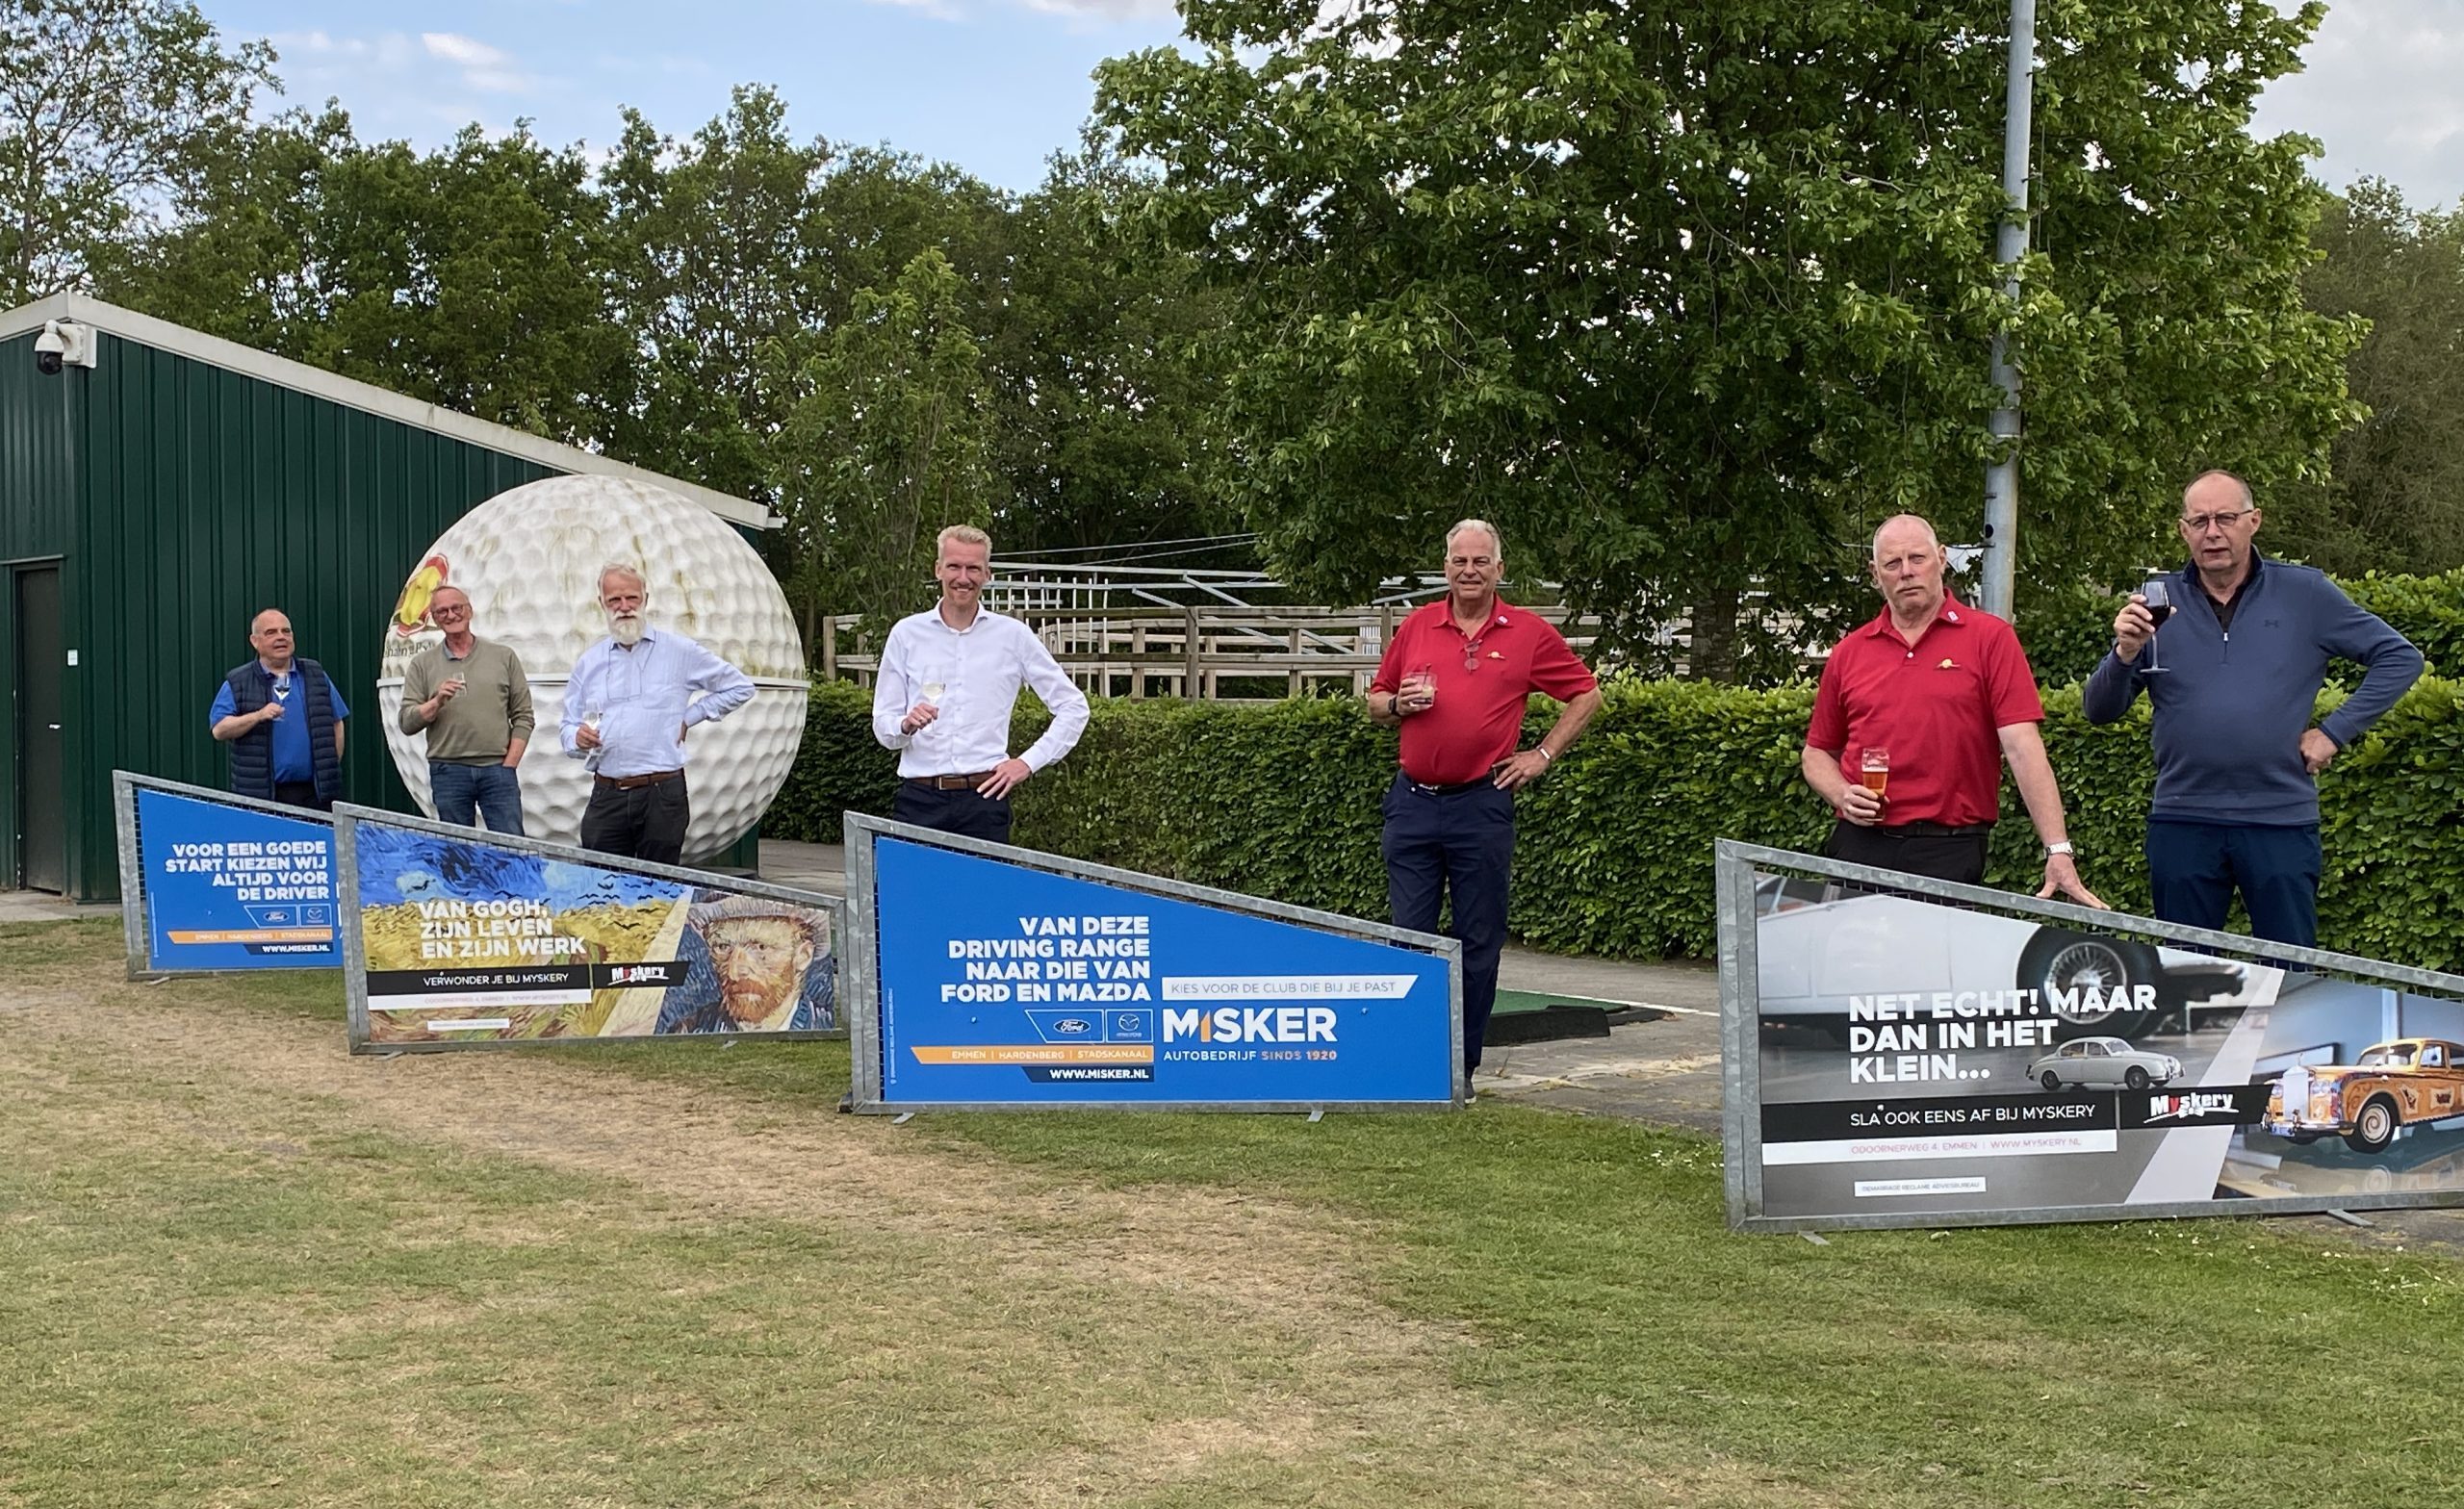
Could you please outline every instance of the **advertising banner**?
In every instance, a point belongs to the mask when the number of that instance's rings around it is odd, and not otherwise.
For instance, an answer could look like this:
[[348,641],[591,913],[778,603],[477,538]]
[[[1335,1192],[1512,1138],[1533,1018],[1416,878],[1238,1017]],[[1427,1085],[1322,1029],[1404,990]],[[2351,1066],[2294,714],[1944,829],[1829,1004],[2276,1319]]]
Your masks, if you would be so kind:
[[1452,941],[968,841],[930,841],[937,835],[850,817],[851,869],[869,907],[878,995],[878,1018],[856,1027],[858,1109],[1091,1107],[1279,1109],[1453,1104],[1459,1096],[1459,949]]
[[[1890,888],[1776,865],[1743,870],[1752,915],[1721,918],[1753,971],[1728,1015],[1741,1062],[1732,1064],[1731,1149],[1732,1214],[1741,1223],[1790,1226],[1923,1224],[2464,1201],[2464,1000],[2406,985],[2464,981],[2110,914],[2005,915],[1921,891],[1973,891],[1915,878],[1865,871]],[[2004,910],[2039,908],[2031,900],[1979,891]],[[2166,933],[2210,941],[2195,950],[2165,939]]]
[[123,908],[128,924],[131,972],[173,973],[339,966],[341,959],[335,893],[332,825],[324,815],[120,773],[116,779],[121,833]]
[[340,816],[353,1050],[726,1036],[795,1038],[836,1035],[836,901],[671,867],[645,865],[534,840],[493,838],[471,830],[343,808]]

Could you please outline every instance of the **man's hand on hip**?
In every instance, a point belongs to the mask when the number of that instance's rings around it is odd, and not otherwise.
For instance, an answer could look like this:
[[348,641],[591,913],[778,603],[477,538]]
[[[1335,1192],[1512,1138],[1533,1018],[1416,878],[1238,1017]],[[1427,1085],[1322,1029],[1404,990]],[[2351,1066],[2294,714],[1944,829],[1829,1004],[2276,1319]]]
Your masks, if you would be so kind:
[[1002,799],[1034,773],[1023,759],[1012,757],[998,763],[978,789],[979,794],[988,799]]
[[1519,753],[1509,757],[1495,768],[1492,774],[1493,785],[1512,792],[1538,779],[1550,766],[1550,758],[1535,749]]
[[2299,741],[2299,751],[2308,773],[2315,775],[2324,770],[2339,752],[2339,746],[2319,728],[2311,728],[2302,734]]

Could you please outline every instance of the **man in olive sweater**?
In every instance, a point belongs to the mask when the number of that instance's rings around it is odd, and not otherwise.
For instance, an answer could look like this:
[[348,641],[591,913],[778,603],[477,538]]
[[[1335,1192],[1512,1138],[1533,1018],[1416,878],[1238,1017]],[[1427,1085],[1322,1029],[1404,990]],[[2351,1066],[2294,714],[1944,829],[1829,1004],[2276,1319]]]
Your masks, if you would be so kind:
[[[2143,595],[2133,594],[2115,620],[2116,643],[2084,688],[2083,710],[2092,724],[2118,721],[2143,688],[2151,701],[2157,775],[2145,840],[2155,914],[2160,919],[2220,931],[2237,884],[2257,937],[2315,947],[2322,856],[2317,776],[2395,703],[2423,672],[2424,655],[2389,625],[2357,605],[2317,569],[2261,558],[2251,546],[2262,520],[2248,486],[2231,473],[2210,472],[2194,480],[2185,493],[2180,530],[2192,561],[2168,578],[2169,614],[2160,626]],[[2357,662],[2366,670],[2360,687],[2315,726],[2312,717],[2330,655]]]
[[405,734],[426,733],[431,791],[438,820],[472,827],[476,813],[491,832],[520,835],[524,831],[517,769],[535,726],[530,691],[520,659],[509,648],[474,635],[469,598],[457,587],[437,588],[428,614],[445,634],[444,641],[417,655],[406,672],[399,726]]

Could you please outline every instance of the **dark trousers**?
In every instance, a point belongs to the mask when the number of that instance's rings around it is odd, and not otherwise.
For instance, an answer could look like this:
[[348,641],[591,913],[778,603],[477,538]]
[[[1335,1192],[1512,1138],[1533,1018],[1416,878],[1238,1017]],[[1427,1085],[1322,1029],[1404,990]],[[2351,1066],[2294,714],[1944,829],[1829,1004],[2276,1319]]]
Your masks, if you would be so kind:
[[2156,918],[2220,931],[2224,928],[2233,892],[2238,884],[2256,937],[2308,947],[2317,945],[2316,901],[2322,868],[2322,846],[2319,827],[2261,827],[2150,819],[2145,847]]
[[321,811],[330,812],[333,805],[331,800],[319,797],[313,780],[305,781],[280,781],[275,785],[273,799],[279,804]]
[[943,790],[903,780],[896,791],[892,816],[898,821],[937,831],[1006,845],[1011,841],[1013,813],[1010,798],[989,799],[969,788]]
[[579,830],[583,849],[667,864],[680,863],[681,847],[689,823],[689,805],[684,775],[669,780],[623,789],[603,779],[596,780]]
[[501,764],[474,765],[446,762],[430,763],[431,792],[438,821],[471,828],[482,817],[489,832],[521,835],[525,832],[517,771]]
[[1967,834],[1913,833],[1886,828],[1867,828],[1837,821],[1822,851],[1826,857],[1945,881],[1980,884],[1986,872],[1989,832]]
[[1514,841],[1513,795],[1485,781],[1441,795],[1428,794],[1399,774],[1384,800],[1381,848],[1388,874],[1390,911],[1395,925],[1420,932],[1436,932],[1442,904],[1451,893],[1452,935],[1462,942],[1464,1039],[1462,1047],[1467,1072],[1478,1066],[1485,1031],[1495,1004],[1501,954],[1506,936],[1509,876]]

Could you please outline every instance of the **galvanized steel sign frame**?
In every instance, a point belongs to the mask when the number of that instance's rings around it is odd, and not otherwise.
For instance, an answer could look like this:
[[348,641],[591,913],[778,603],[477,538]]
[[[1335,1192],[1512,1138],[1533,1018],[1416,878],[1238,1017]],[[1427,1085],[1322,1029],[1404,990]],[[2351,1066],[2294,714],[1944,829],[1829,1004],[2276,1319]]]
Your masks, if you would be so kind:
[[1725,1180],[1730,1225],[1749,1232],[1923,1227],[2464,1205],[2464,978],[1723,839],[1715,855],[1723,1042]]

